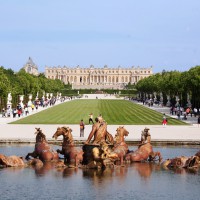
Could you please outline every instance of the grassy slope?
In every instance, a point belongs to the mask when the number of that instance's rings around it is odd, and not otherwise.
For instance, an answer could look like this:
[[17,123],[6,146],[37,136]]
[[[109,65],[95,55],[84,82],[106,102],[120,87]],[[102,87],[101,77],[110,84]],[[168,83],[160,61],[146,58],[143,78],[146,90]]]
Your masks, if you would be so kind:
[[[161,125],[162,119],[162,114],[142,106],[129,101],[119,100],[76,100],[67,102],[40,112],[36,114],[27,117],[14,122],[11,124],[78,124],[82,118],[87,125],[88,123],[88,115],[92,112],[95,117],[101,114],[108,124],[112,125]],[[172,118],[168,118],[169,125],[181,125],[186,123]]]

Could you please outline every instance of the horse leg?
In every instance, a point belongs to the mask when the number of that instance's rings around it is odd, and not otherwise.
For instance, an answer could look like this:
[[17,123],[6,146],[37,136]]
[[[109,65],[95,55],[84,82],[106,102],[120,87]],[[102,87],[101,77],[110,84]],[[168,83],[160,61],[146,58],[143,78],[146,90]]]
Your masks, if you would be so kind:
[[155,161],[157,156],[158,156],[159,159],[158,159],[160,163],[162,161],[162,157],[160,152],[151,152],[149,156],[148,161]]
[[25,158],[27,160],[31,159],[29,158],[30,156],[34,158],[37,158],[38,156],[35,151],[31,153],[29,153],[27,154]]

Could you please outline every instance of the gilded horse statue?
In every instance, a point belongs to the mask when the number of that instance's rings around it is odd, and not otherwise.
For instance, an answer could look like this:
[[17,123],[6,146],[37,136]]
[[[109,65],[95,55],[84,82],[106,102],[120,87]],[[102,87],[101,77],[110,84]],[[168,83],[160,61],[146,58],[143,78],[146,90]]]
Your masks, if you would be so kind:
[[58,127],[57,130],[53,136],[53,138],[57,139],[58,137],[62,135],[63,137],[62,150],[59,150],[58,148],[57,152],[63,155],[64,155],[65,163],[70,167],[78,167],[78,165],[82,163],[83,157],[83,151],[80,147],[76,147],[74,144],[72,133],[72,129],[68,127]]
[[128,146],[125,141],[125,137],[128,136],[129,132],[122,126],[119,126],[121,127],[117,128],[117,133],[115,134],[114,141],[114,147],[112,149],[113,153],[116,153],[118,157],[117,158],[116,160],[120,160],[120,163],[123,164],[124,160],[125,157],[128,152],[129,151]]
[[36,142],[34,151],[32,153],[28,153],[26,157],[26,158],[28,161],[30,156],[34,158],[38,158],[43,161],[57,161],[59,158],[58,153],[51,148],[46,139],[46,137],[45,135],[40,128],[35,128],[36,130],[35,135],[36,133]]
[[124,158],[128,151],[128,146],[125,141],[125,137],[128,136],[129,132],[123,127],[119,127],[116,131],[117,131],[116,136],[115,134],[113,145],[108,145],[107,143],[103,142],[101,143],[99,147],[95,147],[92,149],[93,157],[95,162],[99,162],[102,167],[110,166],[115,165],[117,161],[120,161],[120,164],[123,164]]
[[151,144],[151,136],[148,128],[145,128],[141,135],[141,143],[139,145],[137,150],[135,151],[129,152],[126,156],[126,161],[130,162],[134,162],[149,161],[156,161],[157,157],[160,163],[162,159],[160,152],[153,152],[153,148]]

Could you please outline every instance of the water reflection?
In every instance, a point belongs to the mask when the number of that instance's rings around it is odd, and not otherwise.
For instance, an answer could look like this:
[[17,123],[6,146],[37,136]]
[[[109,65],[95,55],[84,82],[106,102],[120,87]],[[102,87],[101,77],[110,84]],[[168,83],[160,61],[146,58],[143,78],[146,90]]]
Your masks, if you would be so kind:
[[[134,163],[128,164],[123,167],[107,168],[104,170],[80,169],[74,168],[56,168],[54,163],[44,163],[42,168],[29,167],[23,168],[6,168],[0,169],[0,175],[1,179],[0,184],[1,192],[1,199],[14,199],[18,200],[25,199],[103,199],[140,199],[138,200],[153,199],[158,200],[179,199],[183,200],[194,199],[199,199],[200,175],[200,171],[193,170],[177,169],[170,170],[168,169],[164,169],[157,163]],[[162,151],[162,154],[165,159],[183,155],[190,156],[195,154],[199,149],[199,147],[193,148],[177,147],[169,148],[158,147],[158,151]],[[21,156],[26,155],[32,147],[18,146],[0,146],[0,153],[7,155],[13,155],[13,154]]]

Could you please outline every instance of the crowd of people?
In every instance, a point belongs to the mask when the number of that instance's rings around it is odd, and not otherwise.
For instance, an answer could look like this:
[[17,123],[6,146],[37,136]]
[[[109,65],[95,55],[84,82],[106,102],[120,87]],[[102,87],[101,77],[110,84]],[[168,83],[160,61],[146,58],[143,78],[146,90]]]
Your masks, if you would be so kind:
[[[56,99],[57,98],[53,97],[50,99],[39,99],[34,101],[30,103],[22,104],[24,103],[19,103],[16,107],[12,108],[9,105],[7,109],[3,108],[2,111],[2,117],[11,117],[16,118],[16,117],[20,118],[22,116],[26,116],[30,114],[30,112],[37,111],[39,107],[45,107],[52,106],[56,103]],[[64,101],[63,98],[62,101]]]

